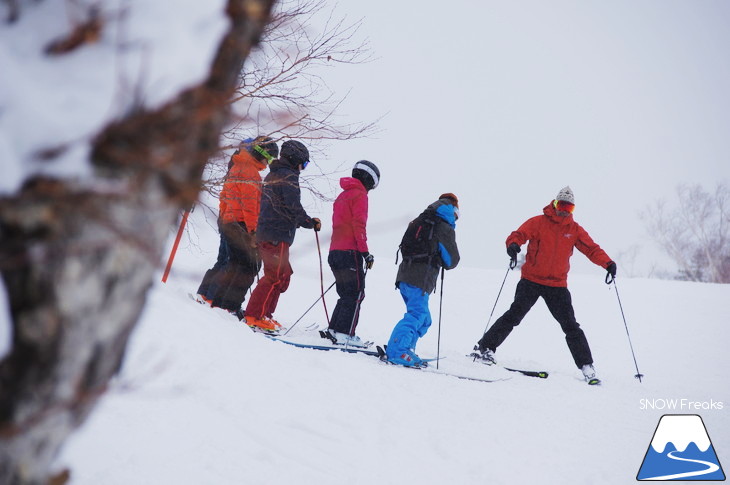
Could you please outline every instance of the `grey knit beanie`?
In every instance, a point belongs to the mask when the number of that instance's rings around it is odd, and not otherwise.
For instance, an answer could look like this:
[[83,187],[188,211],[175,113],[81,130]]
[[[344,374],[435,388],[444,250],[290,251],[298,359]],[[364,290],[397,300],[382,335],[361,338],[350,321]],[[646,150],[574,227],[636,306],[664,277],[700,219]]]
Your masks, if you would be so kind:
[[575,205],[575,200],[573,192],[569,186],[567,186],[560,190],[555,199],[555,200],[568,202]]

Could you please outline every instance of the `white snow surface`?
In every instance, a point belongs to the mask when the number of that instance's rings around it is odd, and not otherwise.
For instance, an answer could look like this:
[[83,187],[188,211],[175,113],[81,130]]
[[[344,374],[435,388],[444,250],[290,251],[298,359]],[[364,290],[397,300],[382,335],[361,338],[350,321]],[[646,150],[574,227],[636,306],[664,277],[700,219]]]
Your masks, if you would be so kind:
[[[421,357],[443,356],[439,368],[503,379],[493,383],[475,382],[387,365],[367,355],[299,349],[255,334],[224,311],[202,306],[189,297],[216,256],[217,234],[196,209],[167,284],[155,283],[138,329],[134,333],[123,370],[85,425],[71,438],[56,465],[72,469],[71,485],[184,484],[338,484],[342,483],[497,484],[632,484],[662,414],[700,414],[722,463],[730,463],[730,392],[727,385],[730,286],[618,277],[618,288],[643,381],[638,382],[614,286],[604,284],[604,270],[571,275],[569,282],[578,319],[590,340],[602,387],[587,386],[572,361],[561,331],[541,300],[496,353],[500,362],[516,367],[551,371],[547,380],[504,373],[473,363],[464,357],[481,336],[507,268],[491,270],[470,268],[468,261],[445,275],[439,345],[439,291],[430,298],[434,325],[416,348]],[[383,344],[405,308],[393,284],[396,270],[389,253],[382,252],[367,277],[367,288],[358,335]],[[286,325],[295,322],[320,294],[319,266],[314,234],[300,229],[292,249],[294,273],[291,287],[282,296],[275,316]],[[495,310],[494,319],[509,307],[519,277],[511,272]],[[319,304],[300,321],[292,334],[314,323],[325,326],[324,308]],[[700,408],[647,409],[646,402],[662,403],[671,399],[699,403]],[[400,233],[371,233],[371,247],[397,246]],[[325,259],[330,237],[326,228],[319,234]],[[334,280],[324,261],[324,288]],[[334,289],[326,297],[329,313],[335,305]]]
[[[171,100],[183,90],[200,82],[207,76],[212,59],[228,26],[224,0],[157,0],[153,2],[142,0],[130,0],[123,2],[99,2],[105,24],[98,42],[83,46],[65,55],[51,56],[45,53],[46,45],[68,34],[78,16],[72,2],[27,2],[23,4],[22,17],[14,24],[1,23],[0,29],[0,158],[3,162],[3,175],[0,179],[0,194],[15,192],[28,176],[40,173],[88,183],[92,178],[88,157],[91,139],[110,122],[132,109],[157,107]],[[38,160],[39,151],[66,147],[62,154],[50,161]]]

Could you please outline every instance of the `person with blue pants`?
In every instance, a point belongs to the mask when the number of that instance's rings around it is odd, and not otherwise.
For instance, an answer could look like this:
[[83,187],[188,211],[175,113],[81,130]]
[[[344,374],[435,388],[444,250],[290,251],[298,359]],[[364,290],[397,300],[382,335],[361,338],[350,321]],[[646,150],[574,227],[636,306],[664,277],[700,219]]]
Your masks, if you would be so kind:
[[397,274],[396,284],[406,305],[406,313],[393,330],[386,348],[386,356],[390,362],[406,366],[418,366],[423,362],[415,352],[418,339],[424,337],[431,325],[432,320],[428,304],[430,293],[435,291],[438,274],[442,268],[448,270],[457,266],[460,258],[455,238],[455,225],[459,215],[458,200],[454,194],[448,193],[441,195],[437,201],[433,203],[418,217],[410,223],[400,247],[403,258]]

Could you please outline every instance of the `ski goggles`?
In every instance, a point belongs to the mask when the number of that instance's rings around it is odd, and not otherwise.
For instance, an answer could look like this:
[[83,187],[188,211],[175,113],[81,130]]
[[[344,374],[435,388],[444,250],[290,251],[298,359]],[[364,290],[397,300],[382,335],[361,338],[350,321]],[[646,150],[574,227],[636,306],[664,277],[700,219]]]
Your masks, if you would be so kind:
[[307,160],[301,163],[302,167],[302,170],[306,169],[306,168],[310,162],[310,160]]
[[556,210],[562,212],[567,212],[572,214],[574,210],[575,206],[574,204],[566,201],[558,200],[554,200],[553,204]]
[[273,159],[275,158],[260,146],[258,145],[254,145],[254,150],[264,157],[267,160],[268,164],[272,163]]

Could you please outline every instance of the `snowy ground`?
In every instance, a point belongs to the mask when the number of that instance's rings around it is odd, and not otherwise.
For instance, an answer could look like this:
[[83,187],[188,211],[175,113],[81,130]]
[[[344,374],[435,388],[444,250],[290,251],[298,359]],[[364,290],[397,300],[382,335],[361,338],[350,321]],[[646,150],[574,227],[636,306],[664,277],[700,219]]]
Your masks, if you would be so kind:
[[[619,290],[644,383],[638,383],[614,288],[603,283],[604,271],[570,277],[577,316],[590,340],[603,387],[586,386],[573,365],[558,326],[540,301],[496,355],[505,364],[551,371],[547,381],[512,374],[507,381],[479,383],[384,365],[370,356],[297,349],[253,333],[223,311],[207,309],[188,298],[214,257],[215,233],[198,224],[199,245],[182,248],[168,284],[155,283],[141,324],[135,333],[122,374],[85,426],[72,438],[56,466],[72,468],[72,485],[121,484],[296,484],[383,483],[535,484],[556,483],[607,484],[633,483],[660,417],[664,414],[699,414],[703,418],[721,463],[730,464],[730,392],[727,385],[730,286],[638,279],[618,279]],[[506,269],[502,270],[475,270],[465,266],[446,273],[441,339],[442,370],[465,366],[464,358],[483,331]],[[359,335],[383,343],[404,309],[393,283],[396,266],[384,255],[370,273]],[[319,271],[312,232],[300,231],[293,247],[295,275],[291,289],[282,296],[277,316],[283,322],[294,322],[319,295]],[[700,408],[646,409],[646,402],[664,403],[665,398],[700,402]],[[437,322],[416,349],[423,357],[437,354]],[[510,273],[494,317],[509,305],[519,274]],[[297,327],[325,321],[322,306],[317,305]],[[430,300],[435,321],[438,316],[438,293]],[[334,291],[327,298],[330,313],[335,303]],[[325,288],[333,279],[325,267]],[[330,239],[322,232],[323,252]],[[723,409],[701,409],[719,403]]]

